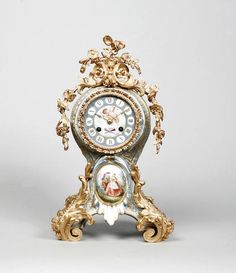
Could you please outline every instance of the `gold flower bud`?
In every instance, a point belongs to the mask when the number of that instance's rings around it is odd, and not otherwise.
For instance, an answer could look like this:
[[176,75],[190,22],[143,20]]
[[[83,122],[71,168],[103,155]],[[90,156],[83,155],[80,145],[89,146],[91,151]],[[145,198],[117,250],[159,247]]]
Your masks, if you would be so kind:
[[83,73],[85,72],[86,66],[84,65],[82,65],[80,69],[80,72]]
[[113,39],[108,35],[107,35],[103,37],[103,40],[106,45],[109,46],[113,43]]
[[72,90],[68,90],[70,89],[67,90],[63,93],[64,97],[67,101],[72,102],[76,96],[75,92]]
[[97,51],[94,49],[90,49],[88,52],[88,58],[92,59],[96,59],[98,56],[98,51]]
[[125,47],[125,43],[122,41],[115,41],[117,42],[116,45],[117,49],[120,50],[124,48]]

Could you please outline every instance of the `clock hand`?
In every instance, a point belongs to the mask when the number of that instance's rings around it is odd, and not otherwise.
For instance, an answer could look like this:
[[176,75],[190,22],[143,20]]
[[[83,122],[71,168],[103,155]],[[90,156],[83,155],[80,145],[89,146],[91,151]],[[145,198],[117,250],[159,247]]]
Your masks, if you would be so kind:
[[95,115],[102,119],[106,120],[108,124],[112,124],[115,119],[113,119],[115,118],[110,115],[109,114],[105,116],[106,115],[102,115],[95,113]]
[[106,120],[108,124],[112,124],[113,122],[113,120],[114,122],[117,117],[117,115],[115,119],[113,116],[112,116],[108,114],[107,116],[103,116],[99,114],[95,113],[95,115],[102,119]]
[[117,117],[122,114],[126,112],[128,109],[127,109],[125,110],[124,110],[117,115]]
[[105,117],[104,117],[99,114],[96,113],[94,114],[100,118],[105,119]]
[[100,115],[100,114],[95,113],[95,115],[102,119],[106,120],[108,123],[111,123],[111,118],[109,115],[108,117]]

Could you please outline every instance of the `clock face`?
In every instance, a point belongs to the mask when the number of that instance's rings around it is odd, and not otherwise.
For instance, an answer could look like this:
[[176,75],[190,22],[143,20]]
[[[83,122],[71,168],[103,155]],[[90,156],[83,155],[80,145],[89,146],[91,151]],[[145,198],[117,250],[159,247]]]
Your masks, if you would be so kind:
[[88,102],[84,110],[83,120],[82,125],[82,132],[86,137],[89,143],[90,143],[96,147],[101,148],[107,151],[113,151],[119,148],[124,146],[132,140],[137,133],[137,129],[139,126],[139,115],[137,118],[137,111],[134,106],[129,100],[122,97],[108,94],[110,95],[105,95],[96,97]]

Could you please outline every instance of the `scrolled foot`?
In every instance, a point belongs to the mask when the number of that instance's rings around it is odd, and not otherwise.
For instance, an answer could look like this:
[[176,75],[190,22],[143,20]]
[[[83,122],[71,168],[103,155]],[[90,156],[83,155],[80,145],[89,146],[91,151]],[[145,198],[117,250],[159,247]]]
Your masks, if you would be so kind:
[[91,215],[85,210],[85,209],[81,208],[71,213],[64,213],[61,211],[58,212],[57,216],[52,219],[52,228],[53,230],[56,234],[57,239],[61,240],[72,241],[79,241],[82,239],[83,235],[83,231],[82,231],[85,224],[86,222],[90,225],[94,224],[95,222]]
[[173,232],[174,226],[174,222],[168,219],[164,213],[155,206],[152,198],[145,195],[142,190],[144,183],[140,178],[140,174],[139,170],[137,166],[133,166],[131,173],[132,178],[135,184],[133,196],[134,201],[136,205],[140,210],[138,218],[137,230],[143,232],[143,237],[145,241],[154,243],[159,242],[168,238],[169,234]]
[[174,227],[174,222],[166,218],[164,214],[162,214],[162,216],[157,217],[153,219],[147,216],[143,216],[138,220],[137,227],[138,231],[139,231],[143,232],[143,237],[146,242],[154,243],[162,241],[168,238],[169,234],[173,232]]
[[90,225],[94,224],[95,222],[91,214],[88,213],[84,207],[84,205],[87,201],[89,197],[88,182],[91,176],[92,164],[91,162],[88,162],[85,169],[85,176],[80,176],[79,178],[82,184],[82,186],[78,194],[73,195],[68,197],[65,202],[65,205],[63,209],[58,211],[56,216],[52,219],[51,224],[53,231],[56,233],[56,237],[60,240],[75,241],[81,241],[83,234],[83,228],[86,222]]

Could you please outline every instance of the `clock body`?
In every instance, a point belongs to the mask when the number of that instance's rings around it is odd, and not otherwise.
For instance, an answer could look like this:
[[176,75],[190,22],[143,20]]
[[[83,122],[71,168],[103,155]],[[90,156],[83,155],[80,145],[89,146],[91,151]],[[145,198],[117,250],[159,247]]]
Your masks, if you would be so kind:
[[90,196],[87,206],[92,214],[96,213],[104,215],[104,219],[112,226],[118,218],[119,214],[127,214],[137,218],[139,211],[135,206],[131,210],[129,205],[133,203],[132,194],[134,189],[131,174],[132,167],[137,161],[148,138],[150,131],[150,113],[145,101],[135,91],[119,88],[96,87],[89,90],[78,99],[73,108],[71,118],[71,126],[74,138],[87,160],[93,163],[93,170],[89,184]]

